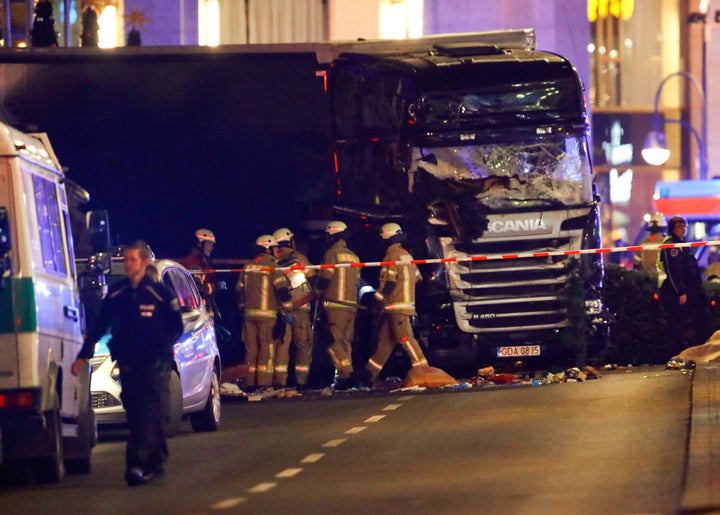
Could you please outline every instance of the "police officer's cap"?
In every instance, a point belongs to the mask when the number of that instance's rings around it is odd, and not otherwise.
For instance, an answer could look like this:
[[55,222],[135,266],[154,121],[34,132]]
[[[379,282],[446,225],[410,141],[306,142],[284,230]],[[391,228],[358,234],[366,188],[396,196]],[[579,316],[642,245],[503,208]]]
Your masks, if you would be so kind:
[[668,224],[668,229],[671,233],[673,231],[676,225],[680,225],[681,224],[687,226],[687,219],[682,216],[674,216],[669,219]]

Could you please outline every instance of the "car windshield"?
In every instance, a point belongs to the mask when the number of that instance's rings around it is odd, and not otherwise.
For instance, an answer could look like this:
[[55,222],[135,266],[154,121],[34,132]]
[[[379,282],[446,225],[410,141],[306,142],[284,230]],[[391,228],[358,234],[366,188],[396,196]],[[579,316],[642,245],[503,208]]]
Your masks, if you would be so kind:
[[585,204],[592,201],[592,174],[584,137],[564,135],[557,135],[525,142],[501,143],[447,147],[414,147],[412,172],[422,170],[441,180],[452,181],[472,189],[479,201],[491,208],[526,207],[548,205],[572,206]]

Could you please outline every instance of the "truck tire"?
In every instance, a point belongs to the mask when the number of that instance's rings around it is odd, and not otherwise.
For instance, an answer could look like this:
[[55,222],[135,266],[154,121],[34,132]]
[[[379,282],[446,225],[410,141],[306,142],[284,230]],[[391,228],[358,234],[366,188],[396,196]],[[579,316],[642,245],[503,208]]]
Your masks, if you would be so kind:
[[164,421],[164,430],[166,438],[172,438],[179,432],[182,422],[183,396],[180,378],[178,372],[173,370],[170,375],[170,395],[168,411]]
[[218,372],[217,369],[213,368],[211,380],[211,385],[209,394],[203,410],[196,413],[192,413],[190,416],[191,425],[194,431],[199,432],[209,432],[216,431],[219,426],[221,418],[221,401]]

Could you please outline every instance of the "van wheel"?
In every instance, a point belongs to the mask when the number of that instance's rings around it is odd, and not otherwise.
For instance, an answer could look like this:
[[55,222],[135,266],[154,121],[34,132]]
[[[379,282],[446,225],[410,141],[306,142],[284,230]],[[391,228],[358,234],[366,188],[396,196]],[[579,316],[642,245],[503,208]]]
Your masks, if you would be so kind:
[[92,448],[97,444],[97,425],[94,412],[91,408],[87,413],[80,414],[78,418],[78,436],[64,441],[65,471],[70,474],[88,474],[91,470],[91,462]]
[[211,382],[211,386],[206,403],[202,411],[190,415],[190,419],[193,430],[197,432],[207,432],[216,431],[219,426],[221,418],[221,401],[218,372],[213,367]]
[[181,382],[178,372],[172,370],[170,376],[170,381],[169,385],[170,393],[169,405],[164,420],[164,430],[166,438],[172,438],[179,432],[182,420],[183,398]]
[[60,418],[59,407],[46,412],[46,428],[43,436],[44,442],[43,447],[47,443],[49,454],[32,457],[30,464],[33,477],[37,483],[58,483],[62,478],[64,474],[63,460],[62,429]]

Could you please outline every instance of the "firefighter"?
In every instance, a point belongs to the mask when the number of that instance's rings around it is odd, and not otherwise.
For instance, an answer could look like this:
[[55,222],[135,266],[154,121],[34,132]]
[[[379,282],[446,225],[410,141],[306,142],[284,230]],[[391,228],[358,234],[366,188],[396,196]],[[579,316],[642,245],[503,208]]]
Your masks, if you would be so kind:
[[259,388],[266,390],[271,389],[274,369],[275,349],[273,333],[280,305],[291,308],[289,286],[283,271],[271,269],[278,266],[275,254],[277,250],[277,242],[272,235],[260,235],[256,240],[257,255],[253,263],[246,265],[238,280],[236,287],[238,294],[239,308],[244,316],[243,339],[246,346],[246,360],[248,367],[247,387],[252,390]]
[[[674,357],[689,345],[698,345],[704,343],[710,335],[711,331],[710,319],[706,296],[702,284],[702,277],[696,260],[691,248],[686,247],[662,249],[660,256],[664,271],[667,275],[660,288],[660,297],[668,316],[668,328]],[[687,220],[680,216],[673,216],[668,222],[668,235],[662,243],[684,243],[687,230]],[[694,335],[691,341],[686,341],[686,332],[688,328],[693,329]]]
[[[640,243],[640,245],[657,245],[661,244],[666,236],[665,232],[667,228],[666,220],[662,213],[656,213],[651,215],[647,223],[646,228],[649,234]],[[634,253],[634,269],[652,273],[659,273],[658,266],[658,262],[660,254],[660,250],[645,250]]]
[[[326,315],[332,342],[327,351],[336,370],[336,376],[333,387],[338,390],[346,390],[352,386],[351,375],[353,371],[352,358],[352,348],[355,332],[355,323],[357,308],[358,284],[360,273],[358,267],[332,267],[320,269],[315,286],[316,295],[322,300]],[[326,226],[325,233],[329,246],[323,257],[323,264],[345,264],[360,263],[359,257],[346,245],[349,235],[348,226],[341,221],[332,221]]]
[[202,271],[202,273],[194,273],[193,278],[197,285],[207,311],[210,316],[214,317],[218,312],[214,294],[215,280],[215,274],[207,272],[213,268],[211,257],[213,251],[216,243],[214,232],[206,228],[202,228],[195,231],[195,241],[189,252],[180,262],[183,266],[189,270],[195,270]]
[[[415,314],[415,283],[422,279],[416,266],[409,263],[413,258],[402,245],[405,237],[400,226],[396,223],[386,223],[381,228],[380,236],[388,245],[382,261],[390,263],[381,267],[378,288],[374,294],[372,303],[368,306],[371,312],[381,315],[377,349],[363,368],[356,375],[358,381],[371,386],[398,343],[410,357],[411,367],[428,366],[428,362],[419,344],[413,334],[411,319]],[[406,264],[396,264],[399,262],[409,262]]]
[[[292,344],[296,384],[300,390],[307,386],[309,371],[311,363],[313,337],[310,318],[311,304],[313,297],[310,280],[314,280],[315,273],[314,269],[307,270],[297,269],[290,269],[284,271],[289,283],[292,307],[289,311],[289,317],[285,313],[280,316],[280,339],[277,343],[277,350],[273,383],[282,387],[287,384],[288,366],[290,355],[290,347]],[[278,245],[278,265],[284,267],[298,265],[305,267],[311,264],[306,256],[296,249],[294,234],[289,228],[281,228],[272,233]],[[290,323],[284,321],[289,318]]]

